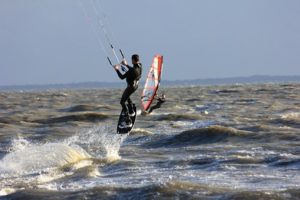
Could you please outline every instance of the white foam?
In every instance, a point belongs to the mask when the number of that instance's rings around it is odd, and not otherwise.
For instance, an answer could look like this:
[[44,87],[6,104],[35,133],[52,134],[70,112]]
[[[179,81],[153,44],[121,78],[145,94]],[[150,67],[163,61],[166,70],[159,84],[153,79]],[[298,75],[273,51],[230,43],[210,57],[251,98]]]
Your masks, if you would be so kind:
[[0,196],[4,196],[14,193],[16,190],[13,188],[3,188],[1,189],[0,190]]
[[9,149],[9,153],[4,156],[0,162],[0,196],[6,195],[22,189],[20,186],[33,185],[40,188],[50,187],[55,190],[59,189],[61,186],[56,184],[55,180],[77,173],[78,169],[88,167],[86,176],[95,177],[101,176],[97,165],[109,162],[113,162],[120,159],[119,152],[120,147],[127,135],[118,135],[111,128],[112,126],[106,126],[96,126],[90,129],[86,129],[63,141],[58,143],[34,144],[22,138],[20,138],[13,140]]
[[279,116],[283,119],[300,119],[300,112],[290,112],[288,113],[282,114]]
[[[64,165],[76,162],[93,157],[83,149],[80,145],[87,145],[87,147],[100,147],[93,152],[96,158],[105,158],[108,162],[120,159],[119,152],[120,147],[127,135],[120,135],[113,133],[108,127],[96,126],[91,129],[86,130],[67,139],[61,143],[33,144],[22,138],[14,139],[9,150],[10,152],[0,160],[0,171],[1,175],[11,173],[19,173],[19,174],[40,172],[48,169],[60,167]],[[105,155],[102,154],[104,150]]]
[[142,114],[142,110],[140,109],[137,110],[137,115],[141,115]]
[[10,147],[8,150],[9,152],[20,151],[30,146],[30,142],[27,140],[21,137],[19,137],[17,138],[12,140]]
[[116,134],[116,132],[110,127],[113,127],[108,125],[106,126],[96,126],[90,129],[84,130],[81,132],[63,142],[70,145],[72,144],[76,144],[80,146],[85,145],[90,149],[96,147],[97,147],[97,149],[93,149],[93,156],[97,158],[102,158],[106,157],[106,159],[114,161],[115,160],[120,159],[119,152],[120,147],[123,142],[127,136],[127,134],[122,135],[120,134]]
[[212,121],[203,121],[197,120],[199,121],[177,121],[173,122],[174,125],[179,127],[192,128],[201,128],[206,127],[212,125],[213,125],[216,123]]
[[46,169],[50,168],[59,167],[69,163],[74,163],[80,160],[85,159],[91,156],[81,148],[77,146],[76,148],[68,146],[64,144],[58,143],[49,143],[47,144],[39,145],[27,147],[20,150],[15,151],[8,154],[0,161],[0,170],[1,174],[4,173],[19,173],[23,174],[25,173],[40,172]]

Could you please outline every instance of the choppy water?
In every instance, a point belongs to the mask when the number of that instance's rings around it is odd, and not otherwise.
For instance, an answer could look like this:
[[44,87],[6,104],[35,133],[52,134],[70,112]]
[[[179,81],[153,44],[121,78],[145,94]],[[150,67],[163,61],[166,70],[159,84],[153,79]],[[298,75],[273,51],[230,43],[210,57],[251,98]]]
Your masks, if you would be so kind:
[[[171,88],[165,88],[168,102],[150,116],[139,115],[133,132],[128,136],[116,135],[116,124],[120,110],[119,99],[122,89],[63,90],[36,92],[0,92],[0,199],[210,199],[300,199],[300,84],[265,84],[263,85],[241,85]],[[137,103],[139,99],[136,94],[134,99]]]

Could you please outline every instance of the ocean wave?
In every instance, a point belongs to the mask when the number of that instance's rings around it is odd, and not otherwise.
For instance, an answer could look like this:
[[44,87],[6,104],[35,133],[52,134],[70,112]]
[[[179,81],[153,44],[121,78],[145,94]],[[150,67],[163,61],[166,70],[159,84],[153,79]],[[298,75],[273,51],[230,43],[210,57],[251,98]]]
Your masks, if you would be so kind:
[[203,184],[196,184],[185,182],[180,183],[180,181],[171,181],[167,183],[148,185],[144,185],[139,187],[135,187],[124,185],[123,187],[111,186],[107,186],[105,185],[92,188],[84,191],[63,191],[65,192],[57,191],[46,191],[42,189],[29,190],[20,190],[5,197],[11,199],[52,199],[55,197],[54,199],[130,199],[134,200],[147,199],[182,199],[186,198],[191,199],[207,199],[207,196],[214,197],[220,197],[220,192],[226,190],[218,190],[217,187],[212,188],[207,186]]
[[193,183],[186,181],[176,180],[171,180],[166,182],[155,184],[137,187],[128,186],[128,185],[122,187],[102,185],[91,189],[86,189],[83,191],[49,191],[43,189],[27,190],[20,190],[5,197],[8,199],[54,199],[73,199],[130,199],[134,200],[147,199],[209,199],[232,200],[238,200],[243,199],[247,200],[254,199],[272,199],[281,200],[285,199],[288,200],[299,199],[300,193],[299,189],[283,189],[275,191],[261,190],[238,190],[233,187],[229,188],[221,187],[216,185],[212,185]]
[[167,166],[169,167],[167,168],[184,168],[203,169],[207,169],[216,165],[216,159],[212,157],[202,157],[204,158],[199,158],[185,159],[187,158],[179,159],[175,159],[169,160],[166,162],[158,162],[156,163],[158,167],[162,167],[163,168]]
[[237,200],[244,199],[248,200],[255,199],[262,199],[260,200],[268,199],[285,200],[289,200],[298,199],[300,192],[297,192],[297,194],[295,196],[292,192],[284,191],[271,192],[267,191],[235,191],[230,194],[226,195],[223,196],[225,197],[221,199],[224,200]]
[[282,114],[280,115],[281,119],[294,120],[300,120],[300,112],[287,112],[289,113]]
[[0,196],[5,196],[11,193],[17,193],[23,190],[38,186],[42,186],[54,180],[58,183],[61,181],[72,180],[85,177],[94,177],[100,175],[96,165],[103,165],[114,161],[109,157],[101,159],[96,158],[92,158],[90,154],[80,147],[76,145],[69,146],[61,143],[46,143],[48,144],[23,146],[17,145],[18,150],[9,153],[0,160]]
[[227,94],[240,93],[241,91],[234,89],[223,89],[219,90],[215,90],[215,93],[220,94],[225,93],[223,94]]
[[210,112],[218,110],[222,108],[222,105],[220,104],[212,103],[208,103],[210,104],[202,105],[196,105],[194,109],[195,109],[195,111],[201,112],[210,111]]
[[11,125],[9,124],[13,124],[20,123],[20,122],[25,120],[25,117],[17,115],[12,116],[2,117],[0,119],[0,125],[1,123],[4,128],[4,124]]
[[78,146],[72,147],[64,144],[56,143],[49,143],[43,145],[31,146],[23,148],[20,150],[12,152],[3,157],[3,158],[0,162],[0,168],[1,174],[10,173],[19,173],[23,174],[25,173],[40,172],[46,169],[65,165],[69,163],[74,163],[84,159],[92,157],[84,150]]
[[191,128],[189,129],[196,128],[201,128],[210,126],[215,124],[215,122],[213,121],[208,121],[199,120],[195,121],[175,121],[170,123],[170,126],[173,128]]
[[[121,158],[118,153],[121,144],[125,137],[122,137],[116,134],[111,134],[107,128],[108,127],[96,126],[94,128],[86,130],[71,137],[66,139],[60,143],[33,144],[22,138],[15,139],[11,144],[8,152],[0,161],[0,195],[6,195],[15,191],[19,192],[23,188],[31,188],[36,186],[47,187],[48,182],[51,186],[53,180],[57,183],[63,183],[70,180],[85,179],[88,177],[95,177],[101,175],[97,168],[100,166],[102,167],[109,163],[110,164],[115,162]],[[97,149],[90,149],[89,146],[93,142],[97,145]],[[56,184],[52,187],[58,187]],[[89,149],[88,153],[85,149]]]
[[36,123],[47,124],[64,123],[74,121],[92,122],[102,121],[108,118],[109,118],[109,116],[105,114],[95,113],[85,113],[83,114],[68,115],[64,116],[51,118],[47,119],[42,119],[34,120],[32,121]]
[[276,125],[277,126],[284,126],[296,128],[300,128],[300,112],[289,112],[287,113],[279,114],[279,117],[271,119],[270,120],[271,123]]
[[273,166],[280,167],[294,167],[298,169],[300,169],[300,158],[287,158],[285,159],[281,159],[276,161],[270,164]]
[[8,125],[0,122],[0,127],[1,129],[7,126],[8,126]]
[[75,121],[90,122],[95,122],[102,121],[109,118],[110,116],[105,114],[99,113],[95,113],[91,112],[89,113],[75,114],[62,116],[49,118],[45,119],[34,119],[34,116],[29,116],[23,115],[25,116],[14,115],[0,118],[0,124],[3,128],[5,124],[9,125],[14,124],[18,124],[22,125],[26,124],[26,126],[35,126],[38,124],[48,124],[63,123]]
[[151,135],[154,134],[150,131],[140,128],[134,128],[130,133],[130,135]]
[[204,118],[200,115],[194,114],[166,114],[164,115],[160,115],[154,116],[157,118],[154,120],[159,121],[183,121],[188,120],[186,121],[193,120],[199,120]]
[[275,191],[271,191],[259,189],[255,190],[239,190],[232,187],[231,188],[214,185],[210,185],[177,180],[171,180],[152,189],[155,191],[160,191],[155,195],[160,198],[168,198],[172,197],[175,198],[184,199],[188,197],[188,199],[220,199],[224,200],[255,199],[299,199],[300,193],[299,189],[287,189],[283,190],[283,189]]
[[230,141],[229,140],[234,138],[236,139],[240,139],[240,141],[248,139],[253,137],[254,133],[247,131],[238,130],[230,127],[219,126],[217,125],[213,125],[213,126],[202,128],[193,129],[182,132],[174,136],[168,137],[159,141],[155,141],[149,142],[146,146],[153,148],[166,147],[177,147],[193,145],[205,144]]
[[185,100],[187,102],[198,102],[202,99],[198,98],[190,98]]
[[105,109],[109,110],[114,108],[112,106],[104,105],[99,105],[95,106],[89,105],[74,105],[76,106],[72,106],[68,108],[61,109],[58,111],[63,112],[78,112],[95,111],[101,109]]
[[262,88],[254,90],[256,93],[272,93],[276,92],[276,89],[266,88]]

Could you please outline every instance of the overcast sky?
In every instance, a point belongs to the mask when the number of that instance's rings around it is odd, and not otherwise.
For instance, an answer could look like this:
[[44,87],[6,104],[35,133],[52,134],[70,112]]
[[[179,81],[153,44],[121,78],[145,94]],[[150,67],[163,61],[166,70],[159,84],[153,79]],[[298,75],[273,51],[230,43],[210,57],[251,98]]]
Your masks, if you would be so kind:
[[107,43],[96,17],[109,24],[104,26],[107,30],[108,35],[117,49],[121,47],[128,58],[134,53],[139,53],[144,67],[144,78],[152,61],[152,57],[158,53],[164,55],[164,71],[163,78],[168,80],[227,77],[261,75],[300,75],[300,0],[294,0],[147,0],[101,0],[99,4],[90,0],[0,0],[0,85],[46,84],[53,83],[66,83],[96,81],[120,81],[106,60],[106,54],[99,42],[100,37],[104,47],[108,52]]

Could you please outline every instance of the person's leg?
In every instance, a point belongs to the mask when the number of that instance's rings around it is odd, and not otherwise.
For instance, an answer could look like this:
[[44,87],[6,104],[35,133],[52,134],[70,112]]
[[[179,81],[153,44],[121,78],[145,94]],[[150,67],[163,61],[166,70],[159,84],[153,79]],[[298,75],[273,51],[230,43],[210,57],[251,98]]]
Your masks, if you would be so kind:
[[151,107],[150,106],[149,113],[150,113],[154,110],[160,108],[162,103],[164,102],[158,101],[157,104]]
[[156,104],[156,105],[150,107],[149,112],[150,113],[154,110],[161,107],[159,106],[161,105]]
[[130,96],[127,100],[128,106],[128,111],[129,113],[133,113],[133,104],[131,99]]
[[124,91],[122,95],[120,103],[122,107],[124,114],[124,118],[123,116],[122,123],[118,126],[121,128],[125,128],[129,126],[131,124],[132,124],[131,120],[128,113],[128,109],[126,103],[126,102],[129,97],[130,93],[130,89],[128,86]]
[[127,102],[130,107],[132,105],[132,101],[130,97],[128,97]]
[[134,93],[136,91],[137,87],[133,87],[133,86],[129,88],[132,89],[128,92],[130,93],[128,98],[127,99],[128,105],[128,109],[129,113],[133,113],[133,103],[130,97],[130,95]]
[[131,94],[131,88],[128,86],[124,91],[122,95],[120,103],[122,107],[122,108],[124,111],[125,115],[128,115],[128,109],[126,103],[126,102]]

